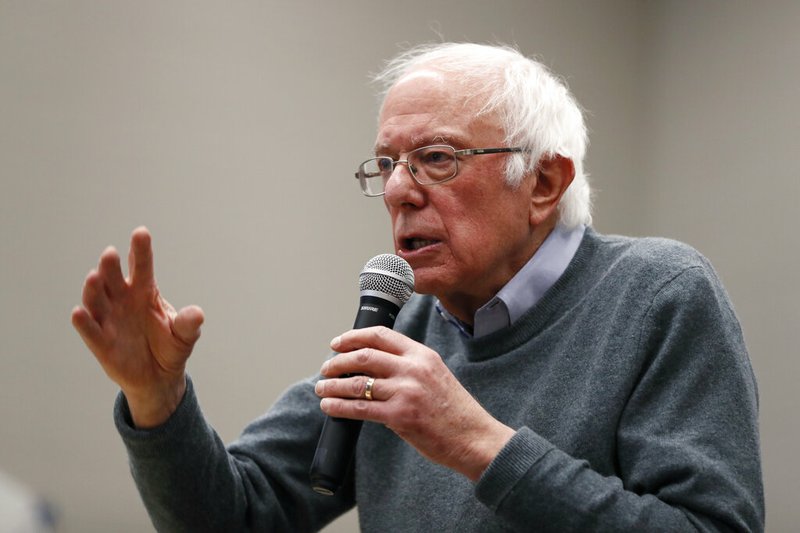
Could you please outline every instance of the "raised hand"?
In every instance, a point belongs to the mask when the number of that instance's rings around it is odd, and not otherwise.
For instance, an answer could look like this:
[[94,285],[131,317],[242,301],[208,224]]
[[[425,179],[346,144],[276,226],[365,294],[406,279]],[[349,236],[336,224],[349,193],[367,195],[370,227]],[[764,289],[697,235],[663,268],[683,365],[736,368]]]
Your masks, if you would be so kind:
[[198,306],[189,306],[177,311],[160,295],[154,276],[151,237],[146,228],[140,227],[132,232],[129,256],[129,279],[123,277],[118,252],[111,246],[101,254],[98,268],[87,275],[82,294],[82,305],[73,309],[71,322],[109,377],[120,386],[127,399],[135,425],[142,428],[157,426],[166,421],[179,404],[185,391],[185,364],[198,337],[205,316]]

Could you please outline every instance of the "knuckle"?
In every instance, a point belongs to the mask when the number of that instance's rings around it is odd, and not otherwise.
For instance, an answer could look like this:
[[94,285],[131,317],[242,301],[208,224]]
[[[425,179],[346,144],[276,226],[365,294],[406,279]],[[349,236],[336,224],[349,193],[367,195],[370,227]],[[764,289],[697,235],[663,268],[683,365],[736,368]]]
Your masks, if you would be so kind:
[[422,360],[427,364],[432,366],[441,363],[441,356],[436,352],[430,349],[427,349],[422,352]]
[[408,366],[407,372],[409,376],[418,382],[423,379],[427,376],[432,372],[424,362],[411,361]]
[[406,404],[409,409],[413,409],[417,410],[416,406],[426,400],[428,396],[426,392],[422,390],[418,387],[409,387],[407,400]]
[[336,375],[338,363],[336,356],[327,360],[323,365],[321,369],[321,375],[328,377]]
[[411,366],[411,371],[418,377],[422,377],[438,373],[443,365],[443,363],[439,354],[431,350],[426,350],[421,353],[419,358],[415,358]]
[[370,402],[363,400],[358,400],[353,402],[353,407],[355,412],[362,416],[367,413],[370,408]]
[[365,390],[366,384],[366,377],[358,378],[351,381],[351,392],[354,397],[358,397],[361,396],[363,390]]
[[372,358],[373,358],[374,352],[372,348],[364,348],[358,352],[356,357],[356,361],[361,365],[367,365]]
[[413,406],[406,405],[398,410],[397,415],[397,420],[399,424],[404,430],[413,432],[417,430],[421,423],[421,415],[420,410]]

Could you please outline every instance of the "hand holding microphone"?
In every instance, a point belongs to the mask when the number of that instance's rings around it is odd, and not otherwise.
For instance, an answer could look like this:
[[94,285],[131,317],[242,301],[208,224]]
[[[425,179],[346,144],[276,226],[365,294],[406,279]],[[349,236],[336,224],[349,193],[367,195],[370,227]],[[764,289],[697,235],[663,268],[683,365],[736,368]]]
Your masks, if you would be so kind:
[[[464,387],[436,351],[399,332],[368,326],[379,325],[390,327],[394,321],[393,315],[388,322],[377,323],[365,317],[377,316],[362,283],[362,299],[355,328],[332,340],[331,348],[339,353],[324,363],[321,372],[325,379],[317,381],[316,392],[322,398],[321,409],[328,414],[311,469],[312,487],[321,494],[331,495],[341,486],[349,470],[362,422],[366,420],[384,425],[431,461],[452,469],[475,481],[513,435],[515,431],[493,417]],[[384,304],[391,310],[390,299],[384,299]],[[383,288],[376,291],[386,295],[387,289]],[[388,281],[380,273],[377,280]],[[370,261],[362,274],[371,269]],[[370,286],[366,291],[377,290]]]
[[[392,254],[381,254],[368,261],[359,275],[360,302],[353,329],[381,326],[392,328],[400,308],[407,302],[414,290],[414,276],[411,268],[406,261]],[[327,417],[322,430],[310,471],[312,488],[321,494],[333,495],[345,479],[353,457],[356,443],[362,424],[361,420]],[[371,384],[368,380],[366,392],[371,395]]]

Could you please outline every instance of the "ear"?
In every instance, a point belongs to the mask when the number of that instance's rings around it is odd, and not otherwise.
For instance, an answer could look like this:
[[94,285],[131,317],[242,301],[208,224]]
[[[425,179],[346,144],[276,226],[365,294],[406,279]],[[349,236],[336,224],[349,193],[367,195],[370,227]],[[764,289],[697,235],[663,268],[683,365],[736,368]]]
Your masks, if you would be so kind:
[[536,169],[531,193],[530,220],[532,225],[537,226],[541,224],[553,215],[563,194],[574,179],[575,169],[572,160],[556,154],[542,159]]

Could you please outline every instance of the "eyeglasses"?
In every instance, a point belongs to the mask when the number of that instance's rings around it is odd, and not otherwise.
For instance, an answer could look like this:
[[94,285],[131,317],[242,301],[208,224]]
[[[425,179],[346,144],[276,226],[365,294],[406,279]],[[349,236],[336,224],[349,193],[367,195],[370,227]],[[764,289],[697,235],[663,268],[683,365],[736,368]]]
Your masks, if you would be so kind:
[[414,180],[421,185],[431,185],[444,183],[455,178],[458,173],[458,157],[463,156],[504,153],[514,153],[527,151],[522,147],[499,148],[479,148],[457,150],[447,145],[433,145],[418,148],[408,153],[405,160],[394,160],[390,157],[377,157],[366,160],[359,166],[355,176],[359,181],[363,193],[369,197],[382,196],[385,192],[385,185],[398,164],[405,164]]

